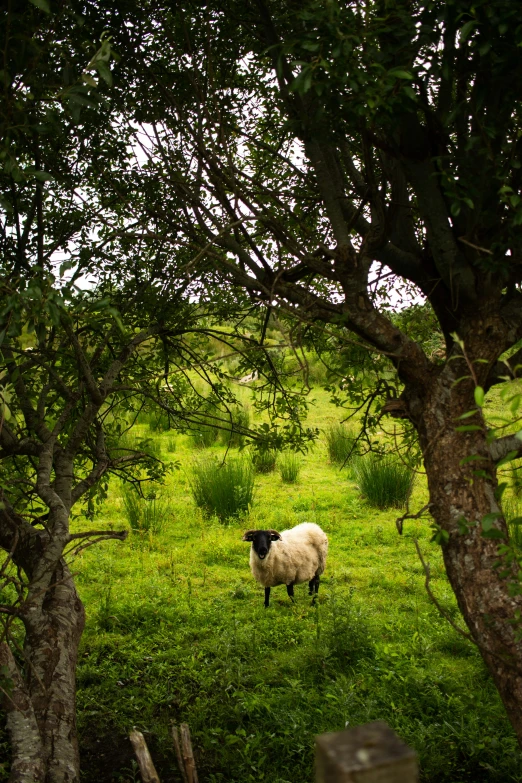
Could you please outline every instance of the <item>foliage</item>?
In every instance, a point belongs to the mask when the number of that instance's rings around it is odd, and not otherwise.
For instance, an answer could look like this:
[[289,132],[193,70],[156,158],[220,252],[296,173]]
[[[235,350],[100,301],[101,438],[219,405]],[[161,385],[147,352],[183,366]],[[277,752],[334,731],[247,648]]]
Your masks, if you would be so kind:
[[251,462],[244,458],[231,459],[224,464],[219,464],[217,460],[212,458],[195,462],[192,469],[191,488],[193,497],[197,506],[210,516],[215,514],[222,521],[247,511],[252,506],[254,490],[254,472]]
[[360,491],[370,504],[381,509],[393,507],[400,508],[404,507],[408,501],[413,487],[414,475],[410,468],[393,455],[383,457],[376,454],[369,454],[362,457],[356,458],[353,463],[353,471]]
[[291,484],[295,483],[298,481],[301,468],[302,459],[300,455],[294,452],[285,452],[279,457],[277,465],[281,478],[284,483]]
[[354,456],[354,448],[357,435],[353,427],[349,429],[345,424],[337,422],[338,423],[332,423],[325,429],[324,433],[330,462],[344,466],[350,458]]
[[230,428],[221,430],[219,434],[222,443],[231,447],[240,447],[244,445],[245,439],[244,433],[249,430],[250,422],[250,413],[248,407],[241,405],[237,405],[230,409],[229,414]]

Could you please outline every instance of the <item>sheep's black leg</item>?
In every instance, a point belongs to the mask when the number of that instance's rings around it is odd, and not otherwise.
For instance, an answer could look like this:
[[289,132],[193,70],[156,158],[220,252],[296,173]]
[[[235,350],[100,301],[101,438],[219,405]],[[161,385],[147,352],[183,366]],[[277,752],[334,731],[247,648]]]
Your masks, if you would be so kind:
[[309,583],[309,594],[313,596],[312,601],[312,605],[315,604],[319,588],[320,578],[318,574],[316,574],[313,579]]
[[270,587],[266,587],[265,590],[265,599],[264,604],[265,608],[269,608],[270,592],[271,588]]
[[294,600],[294,585],[295,584],[291,583],[287,585],[287,591],[288,595],[293,602]]

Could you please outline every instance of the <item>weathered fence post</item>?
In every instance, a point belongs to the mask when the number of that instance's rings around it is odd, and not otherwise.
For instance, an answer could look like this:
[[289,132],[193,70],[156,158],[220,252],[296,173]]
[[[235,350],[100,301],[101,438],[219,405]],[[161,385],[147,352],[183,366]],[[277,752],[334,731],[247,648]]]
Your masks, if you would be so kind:
[[316,737],[316,783],[418,783],[418,766],[416,754],[381,720],[339,732],[322,734]]

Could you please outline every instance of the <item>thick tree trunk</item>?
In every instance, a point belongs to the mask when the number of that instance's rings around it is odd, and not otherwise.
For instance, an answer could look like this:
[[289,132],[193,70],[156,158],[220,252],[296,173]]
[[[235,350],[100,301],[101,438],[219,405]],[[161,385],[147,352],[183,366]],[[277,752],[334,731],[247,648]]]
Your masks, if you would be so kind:
[[[517,580],[516,571],[499,557],[499,546],[508,541],[508,534],[505,522],[501,517],[492,523],[503,535],[503,540],[484,537],[481,522],[485,515],[501,511],[496,496],[496,468],[491,459],[481,412],[463,421],[458,417],[475,407],[473,394],[474,384],[470,379],[456,382],[463,375],[462,362],[449,362],[438,376],[434,377],[423,400],[410,396],[410,409],[422,409],[422,417],[416,417],[428,480],[432,514],[436,523],[449,537],[442,547],[446,571],[465,621],[495,682],[511,722],[522,746],[522,643],[517,638],[516,611],[522,609],[522,598],[510,589]],[[456,432],[456,426],[469,423],[481,425],[480,431]]]
[[[74,783],[79,781],[79,759],[75,707],[75,676],[79,643],[84,625],[84,609],[67,566],[61,561],[53,576],[52,584],[46,592],[43,602],[29,600],[24,606],[23,617],[26,628],[24,652],[23,676],[15,671],[12,699],[24,705],[22,713],[5,699],[13,752],[11,783],[41,783]],[[4,647],[4,657],[8,660],[9,656]],[[10,655],[12,668],[14,661]]]

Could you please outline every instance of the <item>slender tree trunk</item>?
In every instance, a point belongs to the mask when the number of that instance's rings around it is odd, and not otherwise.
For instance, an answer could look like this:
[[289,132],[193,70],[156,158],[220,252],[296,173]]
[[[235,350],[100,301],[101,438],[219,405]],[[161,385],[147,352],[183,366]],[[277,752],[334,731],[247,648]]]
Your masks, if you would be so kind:
[[[481,522],[485,515],[501,511],[496,496],[497,483],[495,465],[491,459],[481,412],[463,420],[458,417],[476,407],[473,394],[474,384],[470,379],[458,382],[459,374],[454,362],[449,362],[430,386],[422,405],[422,417],[417,420],[428,480],[432,514],[436,523],[450,538],[441,544],[447,574],[465,621],[495,682],[513,727],[522,746],[522,643],[517,638],[516,611],[522,609],[522,598],[510,589],[517,580],[516,571],[499,558],[499,544],[508,542],[508,534],[505,522],[501,517],[492,523],[503,535],[503,539],[484,538]],[[456,432],[457,425],[467,423],[479,424],[482,429],[468,432]]]
[[[13,756],[11,783],[41,783],[76,783],[79,779],[79,760],[76,721],[75,677],[79,644],[85,621],[84,609],[67,566],[61,561],[53,576],[52,584],[46,593],[42,602],[28,601],[24,608],[23,618],[26,628],[24,652],[23,678],[17,671],[13,687],[13,695],[23,707],[21,712],[8,704],[8,727],[11,737]],[[4,657],[9,657],[4,648]]]

